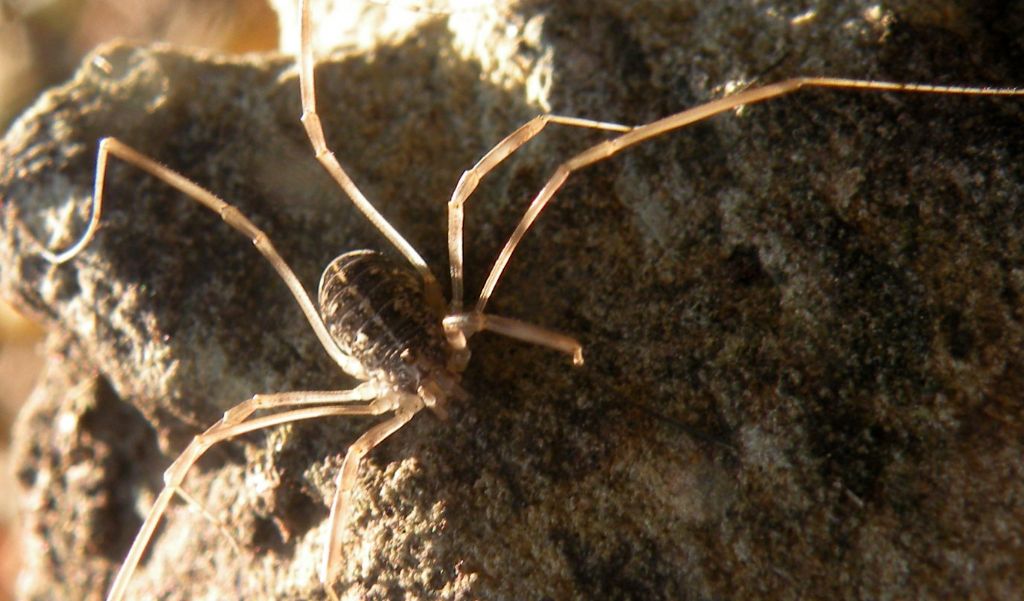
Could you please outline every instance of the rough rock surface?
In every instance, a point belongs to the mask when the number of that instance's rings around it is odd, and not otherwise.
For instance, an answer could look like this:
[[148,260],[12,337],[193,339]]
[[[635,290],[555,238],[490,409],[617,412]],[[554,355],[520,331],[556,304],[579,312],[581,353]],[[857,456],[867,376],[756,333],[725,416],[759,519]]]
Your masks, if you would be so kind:
[[[448,423],[423,414],[371,454],[362,472],[345,568],[333,589],[347,599],[1020,598],[1024,595],[1024,203],[1021,199],[1024,101],[809,91],[674,133],[574,176],[516,255],[491,309],[572,333],[586,344],[587,364],[578,370],[548,351],[481,334],[464,382],[473,399],[454,407]],[[335,253],[385,245],[319,170],[299,123],[298,85],[288,57],[231,59],[123,45],[104,48],[68,85],[48,93],[8,132],[2,146],[0,277],[3,295],[52,326],[50,373],[20,422],[19,447],[31,557],[20,588],[24,598],[97,599],[108,585],[171,458],[224,409],[256,392],[350,386],[318,346],[283,285],[247,242],[194,203],[125,164],[110,166],[102,232],[74,262],[52,267],[33,253],[25,232],[58,245],[74,240],[89,201],[98,138],[115,135],[235,203],[268,231],[309,289]],[[1021,21],[985,2],[829,2],[796,11],[768,2],[592,2],[522,2],[499,12],[468,10],[446,17],[421,13],[406,34],[335,41],[348,49],[322,61],[319,101],[330,141],[359,184],[442,275],[445,269],[445,202],[461,171],[520,123],[541,110],[630,123],[644,122],[721,95],[732,86],[813,74],[937,83],[1022,84]],[[201,516],[175,504],[134,581],[132,599],[324,599],[316,574],[333,478],[343,453],[367,420],[329,420],[281,428],[221,446],[195,469],[187,488],[237,536],[241,555]],[[553,129],[488,179],[468,209],[468,290],[475,290],[528,199],[558,162],[601,135]]]

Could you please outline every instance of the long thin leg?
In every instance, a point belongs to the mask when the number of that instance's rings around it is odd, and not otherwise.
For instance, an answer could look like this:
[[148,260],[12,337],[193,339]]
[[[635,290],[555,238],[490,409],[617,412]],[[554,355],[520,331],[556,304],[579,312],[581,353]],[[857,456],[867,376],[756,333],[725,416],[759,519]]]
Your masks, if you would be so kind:
[[[219,442],[250,432],[295,421],[331,416],[354,415],[377,415],[397,409],[395,398],[383,396],[368,403],[348,405],[342,403],[371,400],[383,390],[371,381],[348,391],[327,391],[295,392],[256,396],[243,402],[226,412],[223,418],[194,439],[164,473],[165,486],[153,504],[122,565],[107,597],[107,601],[122,601],[129,581],[169,503],[191,468],[208,449]],[[249,419],[255,411],[296,405],[322,405],[297,409]]]
[[628,147],[741,106],[784,96],[803,88],[813,87],[858,90],[989,96],[1024,96],[1023,89],[981,88],[912,84],[819,77],[799,77],[747,90],[709,102],[636,128],[629,132],[591,147],[561,164],[534,199],[499,255],[481,291],[475,311],[482,313],[500,277],[517,245],[555,193],[573,172],[610,157]]
[[200,514],[215,526],[227,540],[237,554],[241,554],[241,546],[228,529],[224,522],[211,513],[198,499],[196,499],[182,487],[175,487],[173,493],[183,500],[196,512]]
[[303,112],[301,118],[318,160],[364,215],[399,251],[416,269],[424,281],[428,299],[439,311],[443,311],[444,303],[440,287],[435,277],[421,256],[377,210],[359,189],[343,168],[327,145],[321,123],[316,110],[314,64],[312,45],[312,27],[308,0],[300,0],[300,36],[299,79]]
[[237,208],[173,170],[153,160],[115,138],[109,137],[101,140],[99,146],[91,215],[86,231],[76,243],[64,251],[56,253],[46,249],[40,250],[41,255],[48,260],[58,264],[70,260],[89,244],[97,230],[102,211],[104,185],[109,154],[115,156],[163,181],[219,215],[230,226],[250,239],[259,252],[265,257],[288,287],[324,349],[345,372],[360,379],[366,379],[365,371],[358,362],[344,354],[330,335],[308,294],[291,269],[274,248],[268,236],[243,215]]
[[349,511],[350,499],[362,460],[371,450],[392,434],[404,426],[424,405],[419,397],[409,395],[402,398],[394,416],[370,429],[350,445],[337,478],[337,485],[329,516],[330,532],[323,559],[321,574],[322,582],[329,587],[330,583],[334,581],[341,566],[343,536],[349,519]]
[[451,330],[455,331],[462,336],[455,338],[462,340],[464,345],[466,340],[476,333],[483,331],[491,331],[504,336],[553,349],[571,355],[574,366],[581,366],[584,362],[581,344],[574,338],[530,323],[510,318],[480,313],[462,313],[447,316],[442,323],[452,340]]
[[460,313],[463,307],[464,283],[463,239],[464,209],[465,203],[476,189],[481,179],[523,145],[539,134],[549,123],[608,131],[626,132],[631,131],[633,127],[613,123],[549,114],[544,114],[533,118],[507,136],[490,150],[470,169],[463,173],[454,191],[448,205],[448,237],[449,259],[452,288],[450,313]]

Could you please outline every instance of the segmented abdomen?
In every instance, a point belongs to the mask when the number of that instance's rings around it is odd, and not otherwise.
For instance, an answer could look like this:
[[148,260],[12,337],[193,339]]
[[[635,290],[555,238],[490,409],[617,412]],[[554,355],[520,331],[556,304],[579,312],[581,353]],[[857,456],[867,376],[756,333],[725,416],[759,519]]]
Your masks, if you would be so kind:
[[388,380],[410,392],[415,392],[420,380],[430,372],[443,370],[447,362],[448,347],[441,323],[443,317],[432,311],[426,299],[421,277],[409,267],[397,263],[374,251],[363,250],[346,253],[334,259],[325,270],[320,281],[318,299],[321,314],[330,334],[345,353],[359,360],[371,377]]

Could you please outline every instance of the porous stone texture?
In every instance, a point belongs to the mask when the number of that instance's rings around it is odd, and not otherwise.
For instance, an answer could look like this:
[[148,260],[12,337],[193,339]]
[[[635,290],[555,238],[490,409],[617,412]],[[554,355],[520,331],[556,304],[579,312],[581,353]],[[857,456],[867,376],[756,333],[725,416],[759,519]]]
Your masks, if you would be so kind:
[[[672,133],[573,176],[515,255],[489,309],[573,334],[585,344],[587,364],[577,370],[558,354],[491,335],[479,335],[464,383],[472,399],[453,406],[447,423],[424,413],[369,455],[361,472],[343,569],[332,589],[344,599],[1021,598],[1024,594],[1024,308],[1023,101],[830,91],[806,91]],[[160,483],[160,473],[194,434],[253,392],[351,387],[322,351],[283,284],[244,238],[162,183],[116,160],[109,168],[102,231],[73,262],[55,267],[38,257],[27,233],[58,246],[75,240],[87,215],[98,139],[114,135],[236,204],[269,234],[309,289],[332,256],[352,248],[388,248],[322,172],[301,129],[296,75],[287,56],[220,58],[167,48],[120,45],[100,49],[70,83],[47,94],[7,132],[1,149],[1,292],[52,327],[49,374],[20,421],[18,452],[31,559],[20,585],[23,599],[97,599],[107,587]],[[743,86],[809,74],[937,83],[1024,84],[1020,16],[985,2],[805,2],[798,11],[778,2],[571,1],[420,13],[409,29],[329,41],[342,49],[320,62],[319,103],[329,141],[364,191],[443,276],[446,268],[445,203],[461,172],[512,129],[542,110],[626,123],[644,123]],[[219,446],[195,469],[186,486],[236,536],[240,553],[205,518],[175,504],[133,582],[132,599],[325,599],[316,575],[335,474],[346,447],[370,420],[332,419],[280,428]],[[467,290],[474,291],[529,199],[559,162],[603,135],[553,127],[488,178],[468,207]]]

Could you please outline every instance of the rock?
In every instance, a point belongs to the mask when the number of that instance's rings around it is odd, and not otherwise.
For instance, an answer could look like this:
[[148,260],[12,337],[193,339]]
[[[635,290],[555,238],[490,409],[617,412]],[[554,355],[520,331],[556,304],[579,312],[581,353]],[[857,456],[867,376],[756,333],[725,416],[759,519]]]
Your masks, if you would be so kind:
[[[369,455],[361,474],[345,566],[333,589],[344,598],[481,599],[939,597],[1019,598],[1024,590],[1024,464],[1022,355],[1021,100],[806,90],[673,133],[574,175],[518,251],[489,308],[580,337],[588,363],[574,370],[565,357],[488,334],[479,336],[463,383],[473,398],[455,406],[447,423],[423,414]],[[332,256],[356,248],[388,248],[322,172],[305,140],[292,61],[283,56],[215,57],[170,48],[115,45],[98,50],[70,83],[45,95],[7,134],[2,145],[2,292],[52,326],[50,374],[21,420],[17,445],[33,553],[22,584],[23,598],[95,598],[106,589],[160,483],[159,474],[193,436],[251,393],[353,386],[325,356],[284,286],[248,242],[208,212],[129,165],[111,164],[102,230],[70,264],[53,267],[38,257],[27,233],[59,246],[80,234],[90,198],[98,138],[114,135],[236,204],[266,231],[309,289]],[[445,203],[460,174],[502,137],[540,111],[640,124],[749,85],[809,74],[948,84],[1019,85],[1020,21],[961,4],[849,2],[800,14],[772,4],[528,2],[494,11],[471,7],[446,16],[420,11],[406,28],[364,15],[382,34],[356,29],[319,68],[319,103],[329,140],[357,182],[442,277],[446,268]],[[325,599],[316,576],[336,470],[347,446],[370,422],[337,419],[277,429],[219,446],[193,471],[186,488],[239,539],[241,554],[203,517],[175,504],[134,581],[131,597]],[[604,135],[553,127],[487,179],[467,209],[467,290],[474,291],[529,200],[558,163]]]

